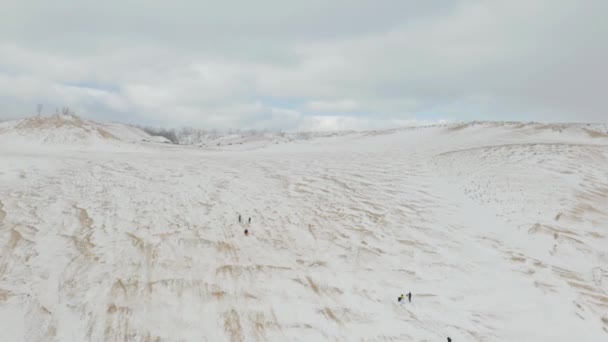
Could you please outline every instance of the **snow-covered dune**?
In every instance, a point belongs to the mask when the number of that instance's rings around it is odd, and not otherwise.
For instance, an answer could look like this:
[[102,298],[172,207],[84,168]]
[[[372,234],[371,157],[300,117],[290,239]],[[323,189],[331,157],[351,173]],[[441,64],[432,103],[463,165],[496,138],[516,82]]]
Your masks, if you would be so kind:
[[100,123],[104,130],[108,131],[114,136],[124,141],[137,142],[151,142],[166,143],[170,143],[169,139],[159,136],[152,136],[145,132],[140,128],[120,123]]
[[76,116],[70,115],[54,115],[56,116],[44,117],[38,116],[20,120],[4,122],[0,127],[0,134],[3,136],[17,137],[34,142],[38,142],[46,144],[62,144],[79,143],[88,144],[97,143],[103,141],[117,140],[117,138],[102,127],[91,122],[83,120]]
[[[444,341],[449,336],[455,341],[608,341],[608,138],[599,130],[583,125],[553,125],[506,123],[474,123],[328,136],[292,143],[266,144],[247,151],[225,151],[157,144],[151,150],[84,153],[67,148],[51,154],[11,150],[0,144],[0,329],[6,341],[85,341],[89,340],[178,341],[300,341],[341,340]],[[397,303],[398,295],[412,291],[412,302]],[[127,140],[120,134],[109,133],[121,142]]]
[[83,119],[73,115],[54,115],[52,116],[39,116],[18,120],[8,121],[0,123],[0,143],[6,148],[10,148],[15,152],[23,149],[34,150],[96,150],[117,151],[126,149],[135,150],[141,150],[141,144],[135,147],[133,143],[150,142],[165,143],[167,139],[155,136],[151,136],[139,128],[119,123],[99,123]]

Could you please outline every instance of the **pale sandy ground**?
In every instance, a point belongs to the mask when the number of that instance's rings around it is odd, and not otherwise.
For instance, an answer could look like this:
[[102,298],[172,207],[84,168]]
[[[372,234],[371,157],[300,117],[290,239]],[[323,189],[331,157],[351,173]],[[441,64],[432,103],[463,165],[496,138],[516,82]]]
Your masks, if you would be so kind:
[[[600,131],[573,126],[483,124],[359,133],[270,146],[250,151],[218,151],[122,141],[124,132],[100,131],[91,123],[87,132],[35,127],[16,133],[15,125],[3,124],[0,140],[0,327],[3,341],[302,341],[341,340],[444,341],[448,335],[456,341],[608,341],[608,138]],[[412,291],[413,303],[397,304],[397,295]],[[237,222],[238,213],[253,219],[251,225]],[[250,228],[251,236],[244,237],[243,229]]]

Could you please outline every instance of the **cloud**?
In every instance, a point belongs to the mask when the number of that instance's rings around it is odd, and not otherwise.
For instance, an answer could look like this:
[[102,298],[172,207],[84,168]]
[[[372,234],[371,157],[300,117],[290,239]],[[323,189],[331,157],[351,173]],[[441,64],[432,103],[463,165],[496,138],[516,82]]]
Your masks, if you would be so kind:
[[169,4],[145,1],[77,3],[60,0],[34,6],[24,2],[7,4],[0,14],[0,116],[33,114],[37,103],[44,103],[48,111],[66,105],[76,108],[82,115],[101,120],[116,120],[163,125],[191,125],[212,128],[256,128],[320,130],[376,128],[447,119],[472,120],[606,121],[602,92],[608,70],[604,65],[608,55],[608,47],[601,43],[608,38],[608,25],[602,14],[608,10],[606,1],[453,1],[426,2],[412,1],[322,1],[292,2],[278,1],[230,2],[181,1]]
[[357,110],[358,106],[356,102],[352,100],[344,99],[345,100],[327,101],[311,101],[307,103],[307,108],[314,112],[352,112]]
[[361,118],[346,116],[332,115],[334,116],[314,116],[306,117],[301,120],[297,129],[299,131],[337,131],[352,130],[356,131],[375,130],[379,130],[400,127],[407,127],[422,126],[436,124],[442,124],[450,121],[442,119],[433,121],[427,120],[405,119],[387,119]]

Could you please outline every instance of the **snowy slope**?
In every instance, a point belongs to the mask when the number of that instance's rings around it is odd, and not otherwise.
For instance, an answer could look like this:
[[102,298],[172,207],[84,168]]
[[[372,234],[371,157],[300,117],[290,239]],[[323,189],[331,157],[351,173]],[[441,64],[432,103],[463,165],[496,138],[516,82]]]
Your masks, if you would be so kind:
[[0,133],[4,136],[10,135],[21,138],[25,140],[47,144],[69,144],[74,143],[93,144],[102,141],[109,141],[118,139],[100,126],[88,121],[83,120],[76,116],[68,115],[56,115],[48,117],[32,117],[20,120],[3,122],[0,126]]
[[169,139],[159,136],[152,136],[145,132],[140,128],[120,123],[100,123],[104,130],[108,131],[114,136],[124,141],[136,142],[140,142],[142,141],[147,142],[170,143]]
[[[608,138],[575,125],[504,124],[478,123],[340,135],[242,151],[217,151],[188,147],[154,145],[143,153],[124,151],[82,152],[65,148],[42,154],[0,146],[0,328],[5,341],[157,340],[168,341],[297,341],[342,340],[445,341],[447,336],[456,341],[607,341],[608,333]],[[398,304],[397,295],[412,291],[412,303]],[[252,218],[252,224],[238,223],[238,214]],[[247,238],[242,233],[246,227],[252,232]]]
[[142,145],[134,145],[134,143],[147,142],[163,143],[168,140],[162,137],[151,136],[138,128],[123,124],[115,123],[99,123],[83,119],[73,115],[55,115],[51,116],[40,116],[17,120],[8,121],[0,123],[0,143],[6,147],[11,146],[14,151],[23,148],[27,148],[31,150],[44,150],[55,149],[64,150],[68,149],[117,151],[126,149],[133,150],[141,150]]
[[353,132],[298,132],[294,133],[282,132],[265,132],[249,131],[233,133],[206,132],[194,130],[190,132],[178,132],[177,134],[180,144],[203,147],[210,150],[233,151],[242,151],[266,148],[272,145],[305,142],[316,139],[358,134]]

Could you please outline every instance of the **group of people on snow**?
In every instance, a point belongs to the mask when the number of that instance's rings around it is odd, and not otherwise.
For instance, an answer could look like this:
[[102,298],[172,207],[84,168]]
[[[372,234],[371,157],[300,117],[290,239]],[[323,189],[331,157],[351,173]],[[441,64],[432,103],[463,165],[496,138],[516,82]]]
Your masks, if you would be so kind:
[[[398,302],[400,302],[404,301],[406,296],[407,296],[409,304],[410,302],[411,304],[412,294],[410,291],[407,295],[401,294],[398,298]],[[240,213],[238,216],[238,222],[241,223],[242,223],[242,216]],[[247,227],[244,231],[245,236],[247,236],[249,235],[249,231]],[[447,341],[450,342],[452,342],[452,339],[449,337],[447,337]],[[251,217],[249,217],[248,220],[248,224],[251,224]]]
[[[398,302],[399,302],[403,301],[405,297],[404,294],[401,294],[398,298]],[[407,295],[408,299],[408,300],[411,304],[411,299],[412,295],[410,291]]]
[[[244,231],[244,233],[247,237],[249,235],[249,231],[247,227]],[[240,213],[238,216],[238,222],[241,223],[242,221],[242,216]],[[249,217],[248,220],[248,224],[251,224],[251,217]]]

